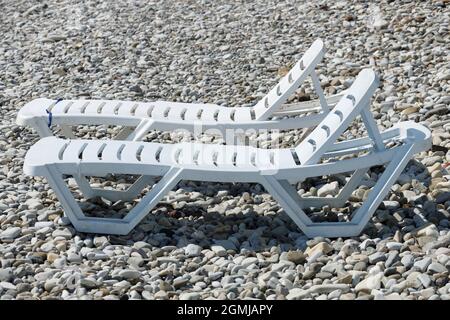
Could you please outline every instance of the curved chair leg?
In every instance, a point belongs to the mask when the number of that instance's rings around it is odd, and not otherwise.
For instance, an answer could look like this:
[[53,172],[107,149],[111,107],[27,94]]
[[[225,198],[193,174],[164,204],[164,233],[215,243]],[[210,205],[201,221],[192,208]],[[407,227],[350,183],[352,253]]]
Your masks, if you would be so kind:
[[84,176],[73,176],[84,196],[88,199],[98,197],[102,197],[109,200],[113,202],[120,201],[130,201],[134,199],[147,185],[150,185],[155,182],[153,176],[147,176],[141,175],[126,191],[111,190],[96,188],[92,188],[87,180]]
[[299,201],[299,197],[294,188],[289,184],[290,188],[286,188],[286,184],[279,181],[273,176],[266,175],[261,177],[261,183],[264,187],[280,205],[285,211],[290,218],[297,224],[300,229],[306,233],[307,226],[312,223],[312,222],[302,209],[302,205]]
[[[326,205],[333,207],[333,208],[342,207],[350,197],[352,193],[359,185],[362,179],[367,172],[369,168],[363,168],[355,171],[349,180],[345,185],[340,191],[336,197],[302,197],[302,208],[313,207],[320,207]],[[288,186],[285,187],[288,188]]]
[[49,184],[55,192],[63,208],[65,213],[77,231],[92,233],[112,234],[123,235],[128,234],[155,206],[167,192],[171,190],[181,179],[183,170],[178,168],[171,168],[163,177],[141,200],[123,219],[102,218],[92,217],[86,217],[65,183],[61,175],[56,168],[47,167],[47,174],[45,175]]
[[[279,181],[272,176],[261,176],[261,182],[266,189],[300,228],[308,237],[322,236],[327,237],[344,237],[355,236],[360,234],[391,187],[415,153],[414,145],[405,145],[391,161],[371,191],[369,196],[363,204],[356,212],[350,222],[331,222],[313,223],[302,209],[305,206],[304,201],[297,193],[295,189],[285,180]],[[356,185],[357,178],[361,175],[362,169],[355,172],[355,179],[352,185]]]

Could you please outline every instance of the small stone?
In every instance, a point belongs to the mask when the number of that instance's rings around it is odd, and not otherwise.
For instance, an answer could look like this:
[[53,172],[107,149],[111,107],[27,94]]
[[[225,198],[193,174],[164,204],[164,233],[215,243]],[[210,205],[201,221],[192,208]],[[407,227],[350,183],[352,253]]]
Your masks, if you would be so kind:
[[59,258],[59,255],[55,253],[51,252],[50,251],[47,255],[47,262],[48,260],[51,264],[52,263],[57,259]]
[[323,185],[317,192],[318,197],[325,197],[329,195],[334,196],[335,196],[338,194],[339,190],[339,185],[337,181],[333,181],[333,182]]
[[138,85],[134,85],[130,87],[130,91],[136,92],[138,95],[142,95],[143,93],[143,92],[142,88]]
[[388,242],[386,245],[386,247],[390,250],[395,250],[399,251],[403,246],[403,244],[398,242]]
[[221,256],[225,256],[227,252],[226,252],[225,248],[219,245],[213,245],[212,244],[211,249],[216,255]]
[[367,268],[367,263],[363,261],[360,261],[358,262],[354,265],[353,270],[360,271],[365,271]]
[[189,292],[185,293],[181,293],[179,297],[179,300],[196,300],[200,299],[200,293],[194,292]]
[[145,262],[145,261],[142,257],[138,256],[131,256],[127,261],[128,264],[136,268],[139,268],[143,266]]
[[427,272],[432,274],[437,273],[443,273],[448,271],[446,267],[441,264],[437,262],[433,262],[430,264],[429,265],[427,269]]
[[199,256],[203,248],[195,244],[189,244],[184,248],[186,256],[190,257],[194,257]]
[[120,271],[118,275],[123,278],[127,280],[134,280],[139,279],[141,274],[139,271],[135,270],[127,269],[123,269],[125,270]]
[[82,258],[77,254],[73,253],[69,253],[67,256],[67,261],[73,263],[80,263],[82,262]]
[[321,253],[322,255],[326,255],[331,252],[333,251],[333,249],[331,245],[326,242],[320,242],[313,247],[311,248],[307,248],[304,253],[310,257],[311,257],[318,253]]
[[403,110],[401,113],[405,115],[409,115],[415,113],[419,110],[419,107],[413,106],[414,107],[409,107]]
[[379,289],[381,285],[381,280],[383,276],[382,272],[377,274],[373,275],[372,275],[363,280],[356,285],[355,290],[357,292],[364,292],[369,293],[374,289]]
[[319,285],[314,285],[309,289],[307,290],[311,293],[319,293],[317,294],[329,293],[336,290],[341,290],[339,291],[347,293],[346,292],[350,291],[350,286],[346,284],[323,284]]
[[48,279],[44,284],[44,289],[48,292],[49,292],[55,287],[58,285],[58,281],[55,279]]
[[427,288],[431,283],[431,279],[428,275],[423,273],[423,274],[418,275],[417,279],[421,282],[424,287]]
[[67,228],[63,228],[65,229],[58,229],[54,231],[53,230],[52,236],[55,237],[62,237],[66,239],[68,239],[72,238],[72,232]]
[[0,282],[4,282],[2,281],[8,282],[13,279],[13,271],[12,273],[11,269],[4,269],[0,268]]
[[93,242],[93,244],[97,247],[101,247],[105,245],[107,242],[108,244],[108,239],[104,236],[96,236],[98,237],[94,237]]
[[0,240],[13,240],[21,235],[21,228],[17,227],[10,227],[0,233]]
[[310,291],[298,288],[294,288],[292,289],[291,289],[286,297],[287,300],[299,300],[304,298],[308,296]]
[[413,266],[413,268],[422,272],[424,272],[426,271],[428,266],[430,265],[432,260],[431,259],[430,257],[426,257],[422,259],[415,262]]
[[9,282],[3,281],[1,282],[0,283],[0,288],[3,288],[5,290],[15,290],[16,288],[17,287],[13,284]]
[[353,278],[351,274],[347,274],[345,275],[344,275],[340,277],[336,280],[336,283],[345,284],[351,284],[352,282],[352,278]]
[[292,262],[296,264],[301,264],[305,262],[306,261],[306,257],[302,251],[289,251],[288,253],[287,251],[286,258],[287,260]]
[[95,279],[90,278],[88,277],[89,278],[84,278],[80,280],[80,285],[88,289],[92,289],[97,287],[98,285]]
[[369,263],[374,264],[378,263],[376,262],[385,261],[386,259],[386,255],[384,253],[380,252],[376,252],[368,257],[369,259]]
[[374,247],[376,246],[375,242],[371,239],[367,239],[363,241],[359,246],[361,250],[367,250],[368,247]]
[[401,263],[408,269],[412,267],[414,263],[414,257],[410,254],[406,254],[408,255],[403,256],[401,260]]
[[175,279],[174,278],[173,285],[175,289],[177,289],[183,287],[185,285],[189,282],[189,278],[183,277],[179,277]]

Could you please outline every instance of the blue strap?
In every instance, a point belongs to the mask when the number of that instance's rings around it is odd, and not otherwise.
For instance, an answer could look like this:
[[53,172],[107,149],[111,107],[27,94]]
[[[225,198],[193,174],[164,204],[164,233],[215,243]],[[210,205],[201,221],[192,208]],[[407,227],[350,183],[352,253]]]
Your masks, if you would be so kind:
[[[50,128],[52,124],[52,112],[47,109],[46,110],[46,111],[48,115],[48,127]],[[54,105],[55,105],[61,101],[63,100],[60,98],[58,99],[57,99]]]

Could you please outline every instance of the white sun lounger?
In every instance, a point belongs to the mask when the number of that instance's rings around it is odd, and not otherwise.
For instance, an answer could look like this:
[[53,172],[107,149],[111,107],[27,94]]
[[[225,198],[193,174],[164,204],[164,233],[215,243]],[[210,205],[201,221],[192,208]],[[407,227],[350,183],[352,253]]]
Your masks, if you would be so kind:
[[[109,234],[128,234],[180,180],[228,182],[260,182],[306,235],[310,237],[319,236],[334,237],[359,235],[395,181],[414,154],[429,148],[431,144],[431,133],[426,127],[412,122],[403,122],[380,134],[369,110],[370,99],[378,84],[378,80],[373,70],[365,69],[359,75],[347,93],[315,129],[294,149],[260,149],[249,146],[235,145],[216,145],[196,143],[165,144],[145,142],[106,140],[73,140],[48,137],[42,139],[32,146],[25,157],[24,170],[27,175],[44,176],[58,197],[67,216],[78,231]],[[64,175],[72,175],[84,190],[85,196],[90,197],[92,189],[85,176],[105,176],[111,173],[119,174],[142,175],[138,181],[122,194],[124,200],[137,195],[147,185],[149,177],[163,176],[123,219],[91,217],[85,216],[63,180]],[[303,212],[304,208],[325,206],[338,207],[343,206],[370,167],[385,165],[385,170],[360,208],[355,211],[350,222],[331,222],[315,223]],[[332,175],[347,172],[354,172],[337,197],[300,197],[291,184],[315,176]],[[368,133],[368,137],[335,143],[336,139],[342,134],[357,115],[361,115]],[[321,161],[329,158],[352,154],[359,156],[338,161]]]
[[[51,128],[53,124],[59,126],[63,135],[68,138],[74,138],[71,127],[79,125],[110,125],[125,126],[114,139],[139,141],[151,130],[170,131],[180,129],[199,133],[214,129],[216,133],[226,134],[225,130],[229,129],[236,134],[238,129],[244,132],[248,130],[295,129],[317,125],[328,112],[330,107],[338,101],[342,94],[325,97],[315,70],[316,66],[323,58],[325,52],[324,43],[320,39],[315,41],[290,71],[270,92],[253,107],[240,107],[236,108],[224,107],[213,104],[197,104],[160,101],[152,102],[141,102],[110,100],[66,100],[36,99],[28,103],[19,111],[16,122],[20,125],[32,126],[42,138],[53,135]],[[305,80],[311,75],[313,87],[320,99],[289,105],[283,105],[286,101]]]

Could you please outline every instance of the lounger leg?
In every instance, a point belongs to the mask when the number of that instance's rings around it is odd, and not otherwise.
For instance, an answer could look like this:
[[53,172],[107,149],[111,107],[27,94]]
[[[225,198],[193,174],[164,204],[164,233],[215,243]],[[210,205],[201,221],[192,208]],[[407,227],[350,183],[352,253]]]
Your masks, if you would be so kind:
[[[261,176],[261,183],[264,187],[280,205],[285,211],[288,216],[296,223],[298,227],[306,233],[307,225],[311,224],[312,222],[302,209],[302,207],[298,201],[297,202],[298,195],[294,189],[288,182],[281,182],[272,176]],[[286,188],[286,183],[288,184],[290,188]],[[295,192],[295,195],[292,193]]]
[[324,93],[320,84],[320,82],[316,73],[314,69],[311,74],[312,82],[313,82],[313,86],[315,90],[319,97],[321,107],[323,112],[328,113],[330,110],[326,99]]
[[62,125],[60,125],[60,128],[62,133],[65,138],[74,139],[76,138],[73,133],[72,128],[72,126]]
[[371,191],[368,197],[361,207],[356,212],[350,222],[331,222],[317,223],[307,226],[305,233],[310,237],[318,236],[333,237],[343,237],[356,236],[360,234],[388,192],[391,187],[415,153],[414,146],[410,145],[400,150],[387,166],[385,170]]
[[34,127],[41,138],[52,136],[53,136],[53,133],[48,126],[48,124],[40,118],[38,119],[36,119]]
[[124,220],[128,222],[130,226],[130,230],[134,228],[149,212],[167,193],[175,187],[182,178],[183,169],[179,168],[171,168],[163,177],[157,184],[155,184],[148,194],[142,198],[138,205],[135,206],[127,215]]
[[129,233],[149,212],[160,200],[163,196],[175,186],[180,180],[182,176],[182,169],[176,168],[171,168],[157,184],[152,189],[147,195],[143,197],[137,206],[131,210],[127,216],[123,219],[102,218],[92,217],[86,217],[83,213],[78,204],[65,183],[61,175],[56,168],[48,167],[46,176],[49,184],[54,191],[64,209],[65,214],[69,218],[76,230],[80,232],[97,233],[125,235]]
[[130,201],[134,199],[147,185],[153,184],[154,180],[152,176],[145,176],[143,175],[138,178],[127,190],[123,191],[102,189],[98,188],[92,188],[87,180],[84,176],[73,176],[84,196],[88,199],[98,197],[102,197],[111,201],[115,202],[120,200],[123,201]]
[[154,121],[146,119],[141,121],[137,127],[129,134],[126,140],[133,141],[139,141],[151,130],[154,123]]
[[350,222],[331,222],[313,223],[302,209],[305,205],[322,204],[326,201],[331,201],[337,204],[351,194],[351,190],[358,185],[367,169],[362,169],[356,170],[346,187],[342,190],[339,199],[306,199],[301,198],[293,186],[286,180],[280,181],[276,180],[273,176],[261,176],[261,183],[299,227],[308,237],[322,236],[325,237],[346,237],[359,235],[366,225],[386,195],[391,187],[415,153],[414,145],[409,145],[400,149],[398,153],[390,162],[363,204],[356,212]]
[[395,182],[408,163],[413,157],[415,152],[413,144],[403,153],[399,153],[389,164],[371,191],[368,197],[362,206],[357,211],[352,220],[359,225],[358,233],[362,231],[369,220],[389,191],[391,187]]
[[363,168],[355,171],[349,180],[336,197],[302,197],[301,201],[303,208],[310,207],[318,207],[328,205],[334,208],[342,207],[349,198],[352,192],[357,188],[365,174],[366,174],[369,168]]

